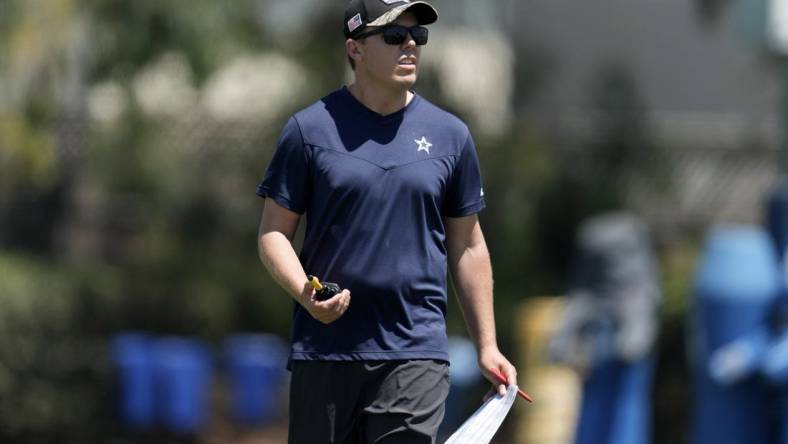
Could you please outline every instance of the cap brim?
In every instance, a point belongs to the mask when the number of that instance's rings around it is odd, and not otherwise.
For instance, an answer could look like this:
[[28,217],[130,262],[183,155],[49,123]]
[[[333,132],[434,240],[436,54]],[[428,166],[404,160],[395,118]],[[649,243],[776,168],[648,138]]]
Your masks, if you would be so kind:
[[367,26],[384,26],[393,22],[403,13],[407,11],[413,12],[416,17],[419,24],[422,25],[427,25],[436,22],[438,18],[437,10],[430,4],[424,1],[415,1],[393,8],[379,17],[374,21],[367,24]]

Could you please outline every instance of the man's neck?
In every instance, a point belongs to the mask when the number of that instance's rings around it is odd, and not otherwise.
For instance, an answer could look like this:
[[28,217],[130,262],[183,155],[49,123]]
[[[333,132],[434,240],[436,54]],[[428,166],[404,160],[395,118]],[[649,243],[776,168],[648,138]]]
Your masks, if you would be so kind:
[[414,94],[407,90],[387,90],[360,82],[356,81],[347,88],[358,101],[371,110],[383,116],[391,114],[396,112],[407,106],[413,98]]

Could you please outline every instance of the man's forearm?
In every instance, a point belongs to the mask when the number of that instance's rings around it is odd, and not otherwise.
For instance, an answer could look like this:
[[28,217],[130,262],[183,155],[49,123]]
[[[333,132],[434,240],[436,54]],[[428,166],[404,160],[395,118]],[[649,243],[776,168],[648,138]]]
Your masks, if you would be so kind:
[[346,289],[326,300],[315,300],[314,291],[308,284],[305,272],[291,244],[299,222],[299,215],[285,208],[270,200],[265,203],[260,225],[258,239],[258,250],[260,259],[278,284],[289,293],[294,300],[307,310],[313,318],[325,324],[333,322],[340,318],[348,308],[351,299],[350,292]]
[[[472,236],[465,237],[465,242],[454,242],[449,249],[449,262],[456,290],[470,336],[478,350],[478,362],[481,370],[502,397],[505,393],[507,384],[516,384],[517,372],[515,368],[498,349],[493,306],[493,285],[491,264],[488,251],[478,224],[475,225]],[[503,373],[507,382],[503,383],[494,372]],[[463,230],[454,230],[456,234]]]
[[491,264],[488,251],[485,244],[481,242],[458,252],[455,259],[451,261],[451,270],[454,283],[457,294],[470,336],[479,350],[490,347],[497,347],[495,323],[493,305],[493,284]]
[[263,264],[268,270],[276,282],[292,296],[297,301],[301,304],[300,298],[307,280],[306,275],[289,239],[282,232],[272,231],[260,235],[258,245],[258,250],[260,258]]

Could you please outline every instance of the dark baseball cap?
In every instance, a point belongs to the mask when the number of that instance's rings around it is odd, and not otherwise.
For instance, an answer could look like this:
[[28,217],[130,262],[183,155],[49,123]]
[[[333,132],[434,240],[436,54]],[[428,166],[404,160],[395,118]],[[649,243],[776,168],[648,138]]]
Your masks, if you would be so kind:
[[349,0],[345,11],[344,26],[344,34],[346,38],[352,38],[362,32],[368,27],[376,27],[388,25],[396,20],[405,11],[413,12],[420,25],[433,24],[438,18],[437,10],[426,1],[394,0]]

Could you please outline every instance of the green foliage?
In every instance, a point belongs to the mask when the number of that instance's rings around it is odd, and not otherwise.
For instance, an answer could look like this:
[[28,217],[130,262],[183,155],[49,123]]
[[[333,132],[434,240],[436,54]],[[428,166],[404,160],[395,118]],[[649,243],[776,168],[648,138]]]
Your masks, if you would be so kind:
[[197,0],[186,3],[175,1],[149,1],[131,2],[115,0],[93,0],[84,2],[95,20],[99,46],[97,59],[91,77],[96,80],[110,77],[121,78],[133,75],[137,68],[148,63],[164,52],[175,51],[184,53],[190,61],[199,83],[213,70],[222,59],[236,52],[232,48],[242,48],[246,51],[258,49],[262,46],[259,30],[254,22],[256,1],[248,0],[216,3],[209,0]]
[[17,114],[8,115],[4,116],[0,113],[0,134],[3,134],[3,148],[0,152],[0,184],[4,187],[10,187],[21,184],[31,184],[37,187],[47,187],[52,185],[56,168],[55,140],[51,132],[34,127],[30,121]]
[[99,301],[91,301],[80,296],[78,278],[63,267],[30,258],[12,255],[0,255],[0,329],[0,431],[4,441],[15,439],[25,441],[33,436],[54,439],[57,433],[84,436],[101,429],[103,423],[98,419],[106,417],[107,370],[103,339],[91,334],[86,326],[92,323],[84,309]]
[[540,196],[545,190],[545,183],[555,177],[557,165],[550,153],[550,146],[535,127],[524,125],[506,142],[494,142],[479,146],[480,158],[485,184],[485,198],[489,207],[480,215],[487,234],[495,272],[496,293],[509,299],[504,303],[513,303],[527,294],[546,294],[554,290],[550,284],[544,281],[545,277],[533,235],[537,221],[537,204]]
[[661,255],[662,283],[664,302],[662,306],[663,317],[676,322],[684,322],[686,313],[689,308],[689,297],[693,292],[693,284],[692,280],[701,251],[701,244],[699,240],[689,237],[680,242],[663,246]]

